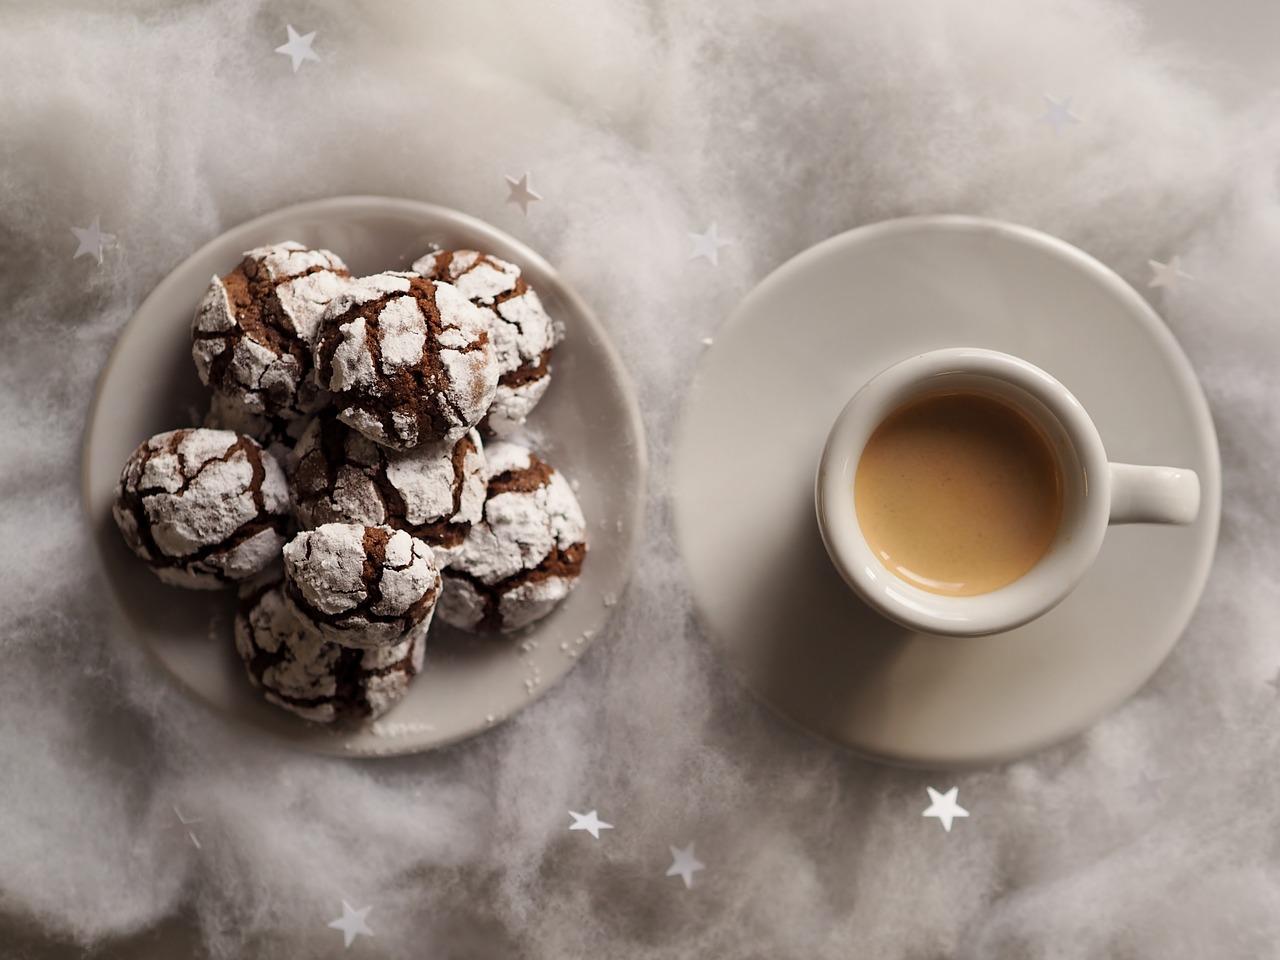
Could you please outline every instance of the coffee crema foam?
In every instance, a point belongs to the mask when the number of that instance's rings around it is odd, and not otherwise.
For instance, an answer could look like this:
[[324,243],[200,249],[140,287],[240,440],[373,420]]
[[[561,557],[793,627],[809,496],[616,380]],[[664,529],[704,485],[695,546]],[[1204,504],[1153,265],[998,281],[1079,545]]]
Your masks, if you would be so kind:
[[883,564],[904,581],[934,594],[969,596],[995,591],[1024,575],[1045,555],[1057,532],[1063,511],[1063,478],[1057,459],[1042,429],[1007,402],[977,393],[942,393],[913,400],[895,410],[875,430],[861,453],[854,480],[855,509],[863,537]]

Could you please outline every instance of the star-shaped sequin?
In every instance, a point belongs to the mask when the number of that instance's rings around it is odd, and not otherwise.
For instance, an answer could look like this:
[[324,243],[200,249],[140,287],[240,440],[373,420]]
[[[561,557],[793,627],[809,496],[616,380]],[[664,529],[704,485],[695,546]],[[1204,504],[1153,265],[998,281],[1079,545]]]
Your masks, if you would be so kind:
[[613,829],[613,824],[601,821],[596,810],[592,810],[586,814],[581,814],[570,810],[569,814],[574,820],[568,830],[573,831],[585,830],[595,839],[599,839],[601,830]]
[[685,848],[669,847],[673,860],[666,872],[665,877],[680,876],[686,889],[693,887],[693,874],[705,869],[705,865],[696,859],[694,852],[694,845],[691,841]]
[[1040,117],[1041,121],[1049,124],[1057,135],[1067,127],[1081,122],[1079,117],[1071,110],[1071,97],[1058,100],[1046,94],[1043,98],[1046,104],[1045,113]]
[[506,202],[519,205],[523,214],[527,216],[529,204],[543,200],[542,196],[533,190],[529,182],[530,174],[526,171],[518,180],[508,175],[504,177],[508,186],[509,192]]
[[1177,288],[1180,281],[1193,279],[1190,274],[1182,269],[1180,257],[1175,255],[1166,264],[1155,260],[1148,260],[1148,264],[1152,272],[1152,276],[1148,283],[1149,288],[1163,288],[1171,291]]
[[691,246],[688,260],[703,258],[714,266],[718,266],[719,249],[730,245],[735,241],[719,236],[717,224],[713,221],[703,233],[688,233]]
[[300,36],[292,25],[288,23],[287,28],[288,42],[274,49],[276,53],[290,56],[293,72],[297,72],[303,62],[309,60],[319,62],[319,58],[312,48],[312,43],[316,35],[315,31]]
[[1137,786],[1137,791],[1146,801],[1161,801],[1165,782],[1171,778],[1167,776],[1155,776],[1148,773],[1143,775]]
[[[202,818],[190,817],[186,817],[175,804],[172,809],[181,826],[190,828],[192,826],[203,822]],[[187,834],[192,844],[198,849],[202,849],[202,845],[193,830],[188,829]]]
[[328,923],[327,927],[342,931],[344,938],[344,949],[348,948],[358,935],[374,936],[373,932],[367,925],[366,918],[372,908],[369,905],[358,910],[354,909],[344,900],[342,904],[343,912],[342,916]]
[[115,239],[114,235],[102,231],[100,227],[100,217],[95,217],[90,225],[84,228],[76,227],[70,228],[78,243],[73,259],[86,255],[94,257],[100,265],[103,261],[104,248]]
[[969,817],[969,812],[957,804],[958,788],[954,786],[945,793],[940,793],[930,786],[926,788],[932,804],[923,812],[922,816],[935,818],[939,819],[945,831],[950,832],[954,819]]

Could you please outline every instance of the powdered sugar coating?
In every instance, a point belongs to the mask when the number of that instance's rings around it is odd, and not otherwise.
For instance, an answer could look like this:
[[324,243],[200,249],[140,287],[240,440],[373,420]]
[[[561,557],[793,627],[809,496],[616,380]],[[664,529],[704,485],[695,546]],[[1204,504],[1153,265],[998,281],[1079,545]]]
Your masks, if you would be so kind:
[[371,720],[381,716],[402,699],[412,679],[421,669],[430,616],[416,626],[399,642],[370,649],[356,649],[329,642],[305,628],[285,599],[278,576],[243,588],[235,625],[235,643],[252,683],[263,690],[265,699],[310,721],[326,723],[342,720]]
[[310,250],[293,241],[247,251],[241,263],[225,277],[214,277],[194,317],[192,353],[200,380],[242,407],[248,413],[286,421],[316,412],[327,399],[309,383],[312,349],[323,313],[348,282],[346,265],[334,254],[325,250]]
[[563,337],[563,328],[549,316],[536,292],[523,280],[519,266],[496,257],[471,250],[433,251],[414,262],[413,269],[424,276],[450,282],[466,297],[486,312],[499,375],[495,396],[483,426],[495,434],[506,435],[523,424],[550,384],[549,362],[552,350]]
[[489,604],[485,595],[469,580],[456,576],[445,576],[441,599],[438,605],[441,619],[452,626],[474,632],[479,630]]
[[353,317],[344,323],[343,318],[356,308],[377,301],[384,301],[398,293],[407,293],[410,289],[409,274],[397,272],[388,272],[365,277],[351,279],[347,288],[331,305],[324,322],[335,325],[342,335],[327,365],[322,366],[317,355],[317,378],[322,386],[337,393],[357,392],[363,390],[372,393],[375,389],[377,375],[373,355],[368,346],[364,317]]
[[499,384],[491,407],[482,425],[488,433],[498,436],[509,436],[524,424],[550,385],[551,376],[549,368],[545,375],[514,384]]
[[405,532],[377,525],[329,523],[298,534],[283,548],[286,600],[307,629],[322,638],[348,647],[371,648],[397,643],[432,614],[440,591],[440,575],[429,545]]
[[[228,430],[251,437],[276,458],[279,463],[285,464],[290,453],[313,418],[305,416],[281,418],[250,410],[233,396],[213,390],[203,426],[211,429]],[[326,398],[315,397],[307,401],[307,406],[321,407]],[[314,394],[318,389],[309,381],[301,385],[300,390]]]
[[445,592],[440,604],[440,616],[449,624],[472,630],[515,630],[545,616],[575,586],[586,551],[586,523],[569,482],[528,449],[515,443],[499,441],[485,448],[491,474],[481,523],[475,523],[445,574]]
[[[473,430],[449,451],[445,444],[425,445],[407,453],[388,457],[386,471],[388,481],[404,501],[406,523],[416,526],[432,523],[436,519],[446,519],[455,524],[471,524],[481,519],[483,508],[487,467],[482,443],[478,433]],[[460,447],[462,451],[460,467],[451,460],[457,457]]]
[[333,393],[339,419],[381,444],[401,451],[425,442],[459,440],[481,420],[492,403],[498,375],[490,342],[488,317],[449,284],[426,280],[413,273],[388,272],[352,281],[343,295],[330,306],[313,354],[319,384]]
[[521,275],[520,268],[514,264],[473,250],[440,251],[429,253],[412,263],[412,270],[427,278],[444,280],[455,285],[465,297],[480,305],[492,305],[498,298],[515,290]]
[[474,429],[455,443],[442,442],[426,443],[405,452],[387,449],[328,414],[314,419],[287,460],[297,519],[305,529],[332,522],[386,525],[408,532],[432,545],[438,566],[445,566],[464,540],[471,524],[480,519],[485,495],[486,471],[482,441]]
[[124,465],[112,512],[127,544],[166,583],[197,588],[215,588],[250,577],[267,566],[278,556],[288,522],[289,499],[283,472],[275,459],[250,438],[228,431],[199,428],[172,431],[156,435],[139,446]]
[[[491,493],[484,504],[484,521],[468,539],[459,557],[461,567],[485,584],[493,584],[538,565],[555,549],[564,550],[585,540],[585,520],[571,487],[561,474],[548,467],[549,476],[532,490]],[[542,462],[526,447],[508,441],[490,443],[487,458],[491,477],[528,472]]]
[[503,592],[499,602],[499,614],[505,631],[513,631],[524,627],[544,617],[566,598],[576,584],[578,578],[574,577],[550,577],[540,580],[521,583]]
[[427,325],[425,317],[415,301],[407,296],[390,301],[383,309],[379,318],[380,349],[382,370],[391,372],[414,365],[420,360],[427,339]]
[[251,249],[245,253],[244,257],[261,263],[271,280],[282,281],[301,276],[317,270],[346,271],[346,264],[335,254],[325,249],[310,249],[294,240]]

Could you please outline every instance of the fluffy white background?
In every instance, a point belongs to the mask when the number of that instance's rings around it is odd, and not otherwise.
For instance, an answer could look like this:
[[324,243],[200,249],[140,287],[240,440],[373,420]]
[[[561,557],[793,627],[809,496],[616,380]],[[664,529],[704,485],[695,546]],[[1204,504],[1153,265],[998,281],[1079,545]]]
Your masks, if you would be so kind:
[[[341,937],[325,927],[342,898],[375,907],[364,955],[463,957],[1262,957],[1280,944],[1280,693],[1266,682],[1279,668],[1280,394],[1278,132],[1262,111],[1225,110],[1194,86],[1195,65],[1163,56],[1124,6],[1099,0],[713,3],[298,3],[32,5],[7,9],[0,39],[0,652],[0,951],[24,956],[46,937],[134,953],[152,926],[187,927],[214,957],[336,955]],[[121,326],[163,273],[226,226],[292,201],[353,191],[420,197],[471,211],[525,237],[565,271],[613,328],[642,392],[656,469],[647,552],[610,632],[561,687],[497,732],[434,756],[355,764],[298,756],[241,736],[151,677],[137,654],[99,628],[105,601],[77,504],[78,442],[95,377]],[[681,588],[664,498],[669,431],[700,341],[760,276],[813,241],[889,215],[959,210],[1026,222],[1076,242],[1145,288],[1147,260],[1180,252],[1196,281],[1157,301],[1203,377],[1221,434],[1226,506],[1218,563],[1201,610],[1171,659],[1134,700],[1078,740],[1006,768],[951,777],[875,768],[783,728],[737,688],[698,635]],[[949,835],[921,817],[927,785],[956,782],[972,815]],[[734,239],[718,270],[687,260],[687,234],[714,219]],[[102,265],[77,259],[69,229],[98,215],[119,240]],[[707,868],[691,892],[664,876],[669,845],[694,840]],[[317,62],[295,74],[278,54],[286,22],[317,32]],[[545,198],[524,221],[506,199],[501,175],[529,170]],[[1069,94],[1083,122],[1058,136],[1038,120],[1042,93]],[[598,843],[566,830],[568,809],[596,807],[618,827]],[[172,804],[202,816],[200,852],[173,823]]]

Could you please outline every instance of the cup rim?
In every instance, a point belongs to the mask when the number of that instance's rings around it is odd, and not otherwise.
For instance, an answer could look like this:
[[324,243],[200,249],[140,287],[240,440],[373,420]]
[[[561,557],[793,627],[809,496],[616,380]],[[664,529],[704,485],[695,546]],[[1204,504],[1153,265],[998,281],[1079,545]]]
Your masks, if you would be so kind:
[[[975,347],[955,347],[925,352],[894,363],[873,377],[849,400],[832,425],[820,459],[815,482],[815,506],[820,533],[831,561],[843,578],[872,608],[909,629],[947,636],[980,636],[1011,630],[1051,610],[1074,589],[1096,558],[1107,528],[1110,502],[1110,474],[1101,438],[1083,406],[1066,387],[1041,368],[1011,354]],[[935,594],[910,584],[885,567],[862,536],[854,503],[854,475],[869,435],[890,413],[911,399],[939,389],[948,380],[980,378],[1022,399],[1013,402],[1048,429],[1058,431],[1075,462],[1062,467],[1079,473],[1069,479],[1073,495],[1064,505],[1062,526],[1046,554],[1030,571],[1008,585],[987,593],[960,597]]]

